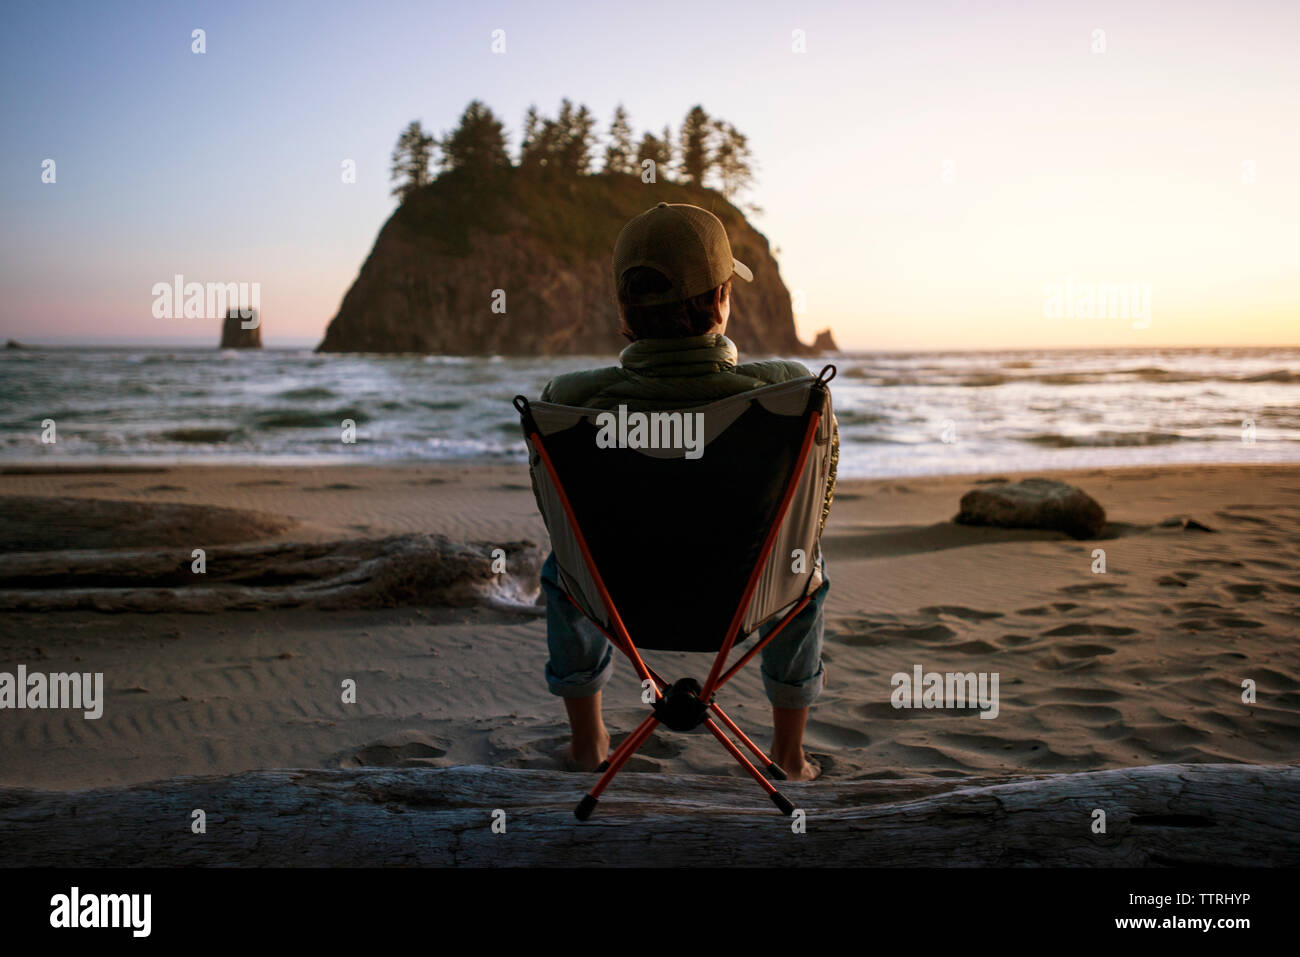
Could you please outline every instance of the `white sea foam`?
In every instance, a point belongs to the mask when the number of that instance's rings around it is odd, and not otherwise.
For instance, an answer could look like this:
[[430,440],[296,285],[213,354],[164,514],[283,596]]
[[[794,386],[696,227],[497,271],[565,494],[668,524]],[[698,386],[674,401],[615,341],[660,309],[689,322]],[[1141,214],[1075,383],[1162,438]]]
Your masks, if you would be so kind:
[[[0,463],[42,461],[339,463],[368,461],[524,460],[524,446],[510,398],[518,392],[536,397],[552,375],[614,362],[614,358],[524,358],[437,356],[324,355],[295,350],[228,353],[170,347],[157,349],[57,349],[0,351]],[[841,372],[832,387],[842,440],[840,473],[847,477],[1199,462],[1295,462],[1300,454],[1300,349],[1222,349],[1096,350],[846,355],[802,361],[813,370],[832,360]],[[343,421],[356,422],[356,443],[340,441]],[[56,422],[57,442],[41,442],[44,420]]]

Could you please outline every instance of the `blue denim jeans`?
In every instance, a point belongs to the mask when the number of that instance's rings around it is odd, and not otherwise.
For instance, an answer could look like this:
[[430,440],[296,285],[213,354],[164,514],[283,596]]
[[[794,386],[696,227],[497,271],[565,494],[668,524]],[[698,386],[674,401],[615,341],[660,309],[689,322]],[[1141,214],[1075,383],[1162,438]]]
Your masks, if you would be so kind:
[[[541,585],[547,599],[547,635],[550,658],[546,667],[546,678],[550,692],[563,697],[589,697],[602,689],[612,674],[614,648],[608,640],[567,597],[559,583],[556,560],[552,551],[541,569]],[[821,657],[824,634],[823,604],[830,585],[827,579],[800,613],[761,652],[761,672],[765,691],[773,707],[788,709],[807,708],[823,689],[824,673]],[[757,629],[763,638],[781,621],[779,617]]]

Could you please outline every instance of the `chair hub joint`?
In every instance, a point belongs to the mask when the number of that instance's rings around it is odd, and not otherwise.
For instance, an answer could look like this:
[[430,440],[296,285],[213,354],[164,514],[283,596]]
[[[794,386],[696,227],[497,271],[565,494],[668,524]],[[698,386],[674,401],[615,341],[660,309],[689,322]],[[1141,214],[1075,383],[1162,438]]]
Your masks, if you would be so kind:
[[703,688],[696,679],[687,677],[678,680],[666,689],[663,696],[654,703],[653,708],[656,716],[662,724],[674,731],[683,732],[691,731],[702,724],[708,716],[709,704],[699,698]]

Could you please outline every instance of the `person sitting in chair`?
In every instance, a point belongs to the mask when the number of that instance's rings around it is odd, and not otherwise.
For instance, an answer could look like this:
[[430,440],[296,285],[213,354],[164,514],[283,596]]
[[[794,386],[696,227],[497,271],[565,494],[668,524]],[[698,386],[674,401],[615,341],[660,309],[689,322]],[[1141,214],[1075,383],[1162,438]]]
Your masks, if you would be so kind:
[[[619,234],[614,251],[614,274],[622,335],[631,342],[620,354],[620,365],[560,375],[546,384],[541,401],[576,407],[638,411],[681,409],[809,375],[809,370],[796,361],[772,360],[738,363],[737,347],[725,335],[730,312],[733,276],[752,282],[752,271],[734,258],[723,223],[710,212],[694,205],[661,203],[631,220]],[[601,693],[613,670],[613,646],[563,594],[553,552],[541,568],[541,585],[546,596],[549,658],[545,671],[550,692],[564,699],[572,735],[566,757],[579,770],[595,770],[608,755],[610,737],[602,718]],[[817,764],[805,756],[802,739],[810,707],[824,687],[825,673],[821,658],[824,631],[823,606],[830,582],[826,579],[800,614],[762,650],[762,681],[772,707],[774,732],[771,757],[794,780],[811,780],[821,772]],[[837,428],[832,442],[831,475],[820,521],[823,530],[833,494],[838,445]],[[776,625],[771,621],[758,629],[761,636]]]

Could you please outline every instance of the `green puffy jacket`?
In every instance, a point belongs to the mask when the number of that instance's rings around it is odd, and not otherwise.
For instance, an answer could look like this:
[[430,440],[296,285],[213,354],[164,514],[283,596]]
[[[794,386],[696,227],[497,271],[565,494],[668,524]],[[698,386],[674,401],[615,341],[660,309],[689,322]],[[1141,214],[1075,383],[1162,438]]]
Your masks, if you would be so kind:
[[[614,409],[623,404],[630,411],[650,411],[681,408],[705,403],[769,385],[812,375],[801,363],[784,360],[764,360],[739,364],[737,347],[724,335],[713,334],[675,339],[641,339],[627,346],[620,355],[621,365],[564,374],[549,381],[541,395],[541,401],[584,408]],[[829,480],[820,525],[824,529],[834,492],[839,449],[838,425],[833,432]]]

